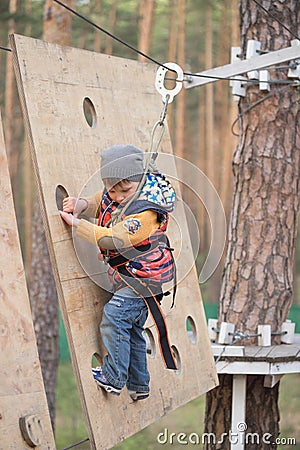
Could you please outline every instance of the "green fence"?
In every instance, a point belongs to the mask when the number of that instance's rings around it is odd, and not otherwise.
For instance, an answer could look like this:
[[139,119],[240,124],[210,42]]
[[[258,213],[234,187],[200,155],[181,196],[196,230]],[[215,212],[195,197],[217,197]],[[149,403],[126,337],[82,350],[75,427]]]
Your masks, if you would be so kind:
[[[64,326],[62,318],[60,316],[60,326],[59,328],[60,332],[59,347],[60,361],[65,361],[70,359],[70,355]],[[289,316],[288,317],[291,321],[296,323],[296,328],[295,326],[296,333],[300,333],[300,305],[293,305],[290,310]],[[218,304],[204,304],[205,313],[207,318],[218,318]]]

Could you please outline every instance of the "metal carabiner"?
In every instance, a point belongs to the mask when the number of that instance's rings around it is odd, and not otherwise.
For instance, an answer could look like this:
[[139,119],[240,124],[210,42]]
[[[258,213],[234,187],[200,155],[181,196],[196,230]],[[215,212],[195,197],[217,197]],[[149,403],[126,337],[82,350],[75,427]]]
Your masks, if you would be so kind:
[[[154,126],[151,132],[150,143],[149,153],[152,155],[151,157],[153,161],[154,162],[157,157],[158,151],[159,146],[162,140],[165,130],[165,124],[162,122],[164,121],[157,121]],[[158,126],[162,126],[160,133],[155,144],[154,140],[155,136],[156,129],[157,131]],[[154,144],[155,146],[154,151],[153,148]]]
[[159,124],[159,125],[163,125],[163,123],[166,117],[168,104],[169,103],[169,99],[170,97],[168,93],[166,96],[166,98],[164,104],[164,106],[160,117]]

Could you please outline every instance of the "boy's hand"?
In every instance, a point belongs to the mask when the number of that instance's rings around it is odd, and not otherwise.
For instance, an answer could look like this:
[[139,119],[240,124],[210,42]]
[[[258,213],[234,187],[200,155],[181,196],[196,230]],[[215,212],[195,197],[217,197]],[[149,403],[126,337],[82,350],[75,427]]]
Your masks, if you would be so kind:
[[87,202],[86,201],[82,199],[78,199],[74,197],[66,197],[63,201],[63,211],[69,213],[73,213],[74,217],[78,217],[79,214],[85,210],[87,206]]
[[80,220],[81,219],[76,218],[73,214],[62,211],[59,211],[60,214],[63,219],[68,225],[73,226],[77,226],[79,224]]

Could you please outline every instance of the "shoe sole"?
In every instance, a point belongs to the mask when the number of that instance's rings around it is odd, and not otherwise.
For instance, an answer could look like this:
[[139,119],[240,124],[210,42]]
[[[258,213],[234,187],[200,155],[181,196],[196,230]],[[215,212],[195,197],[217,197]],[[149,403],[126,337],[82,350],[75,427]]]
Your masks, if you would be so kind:
[[146,394],[131,394],[130,396],[133,401],[137,401],[147,399],[149,397],[149,393],[144,393]]
[[113,386],[106,385],[95,379],[96,384],[99,386],[107,392],[111,394],[119,396],[121,392],[122,391],[118,389],[113,387]]

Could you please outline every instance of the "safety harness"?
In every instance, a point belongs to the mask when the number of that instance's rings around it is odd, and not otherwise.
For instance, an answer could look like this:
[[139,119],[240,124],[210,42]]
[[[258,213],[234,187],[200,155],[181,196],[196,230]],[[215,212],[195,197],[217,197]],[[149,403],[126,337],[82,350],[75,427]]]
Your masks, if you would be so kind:
[[[150,312],[155,324],[158,334],[160,348],[163,359],[167,368],[177,370],[177,364],[172,351],[168,336],[168,332],[164,314],[160,306],[161,301],[164,295],[170,294],[170,292],[163,292],[161,284],[174,279],[173,301],[171,307],[173,307],[176,290],[176,267],[169,241],[165,232],[168,214],[166,212],[166,220],[162,222],[162,227],[147,239],[133,247],[119,251],[112,250],[100,249],[105,256],[110,268],[109,273],[118,290],[123,286],[128,286],[138,295],[142,297]],[[98,224],[104,226],[110,222],[110,218],[112,214],[117,206],[111,202],[107,192],[104,192],[102,199],[101,210]],[[150,268],[151,277],[145,277],[143,270],[144,265]],[[153,260],[153,255],[157,256],[157,251],[161,256]],[[112,272],[117,271],[117,278]]]
[[[153,283],[152,285],[134,275],[128,268],[125,262],[117,266],[112,266],[116,270],[117,270],[121,279],[125,285],[129,287],[138,295],[142,297],[151,314],[157,329],[161,353],[166,366],[169,369],[177,370],[177,364],[172,351],[169,340],[168,335],[167,327],[164,315],[160,305],[163,296],[164,294],[161,289],[157,292],[157,287]],[[113,261],[109,261],[109,265],[113,264]],[[130,277],[130,282],[127,278]]]

